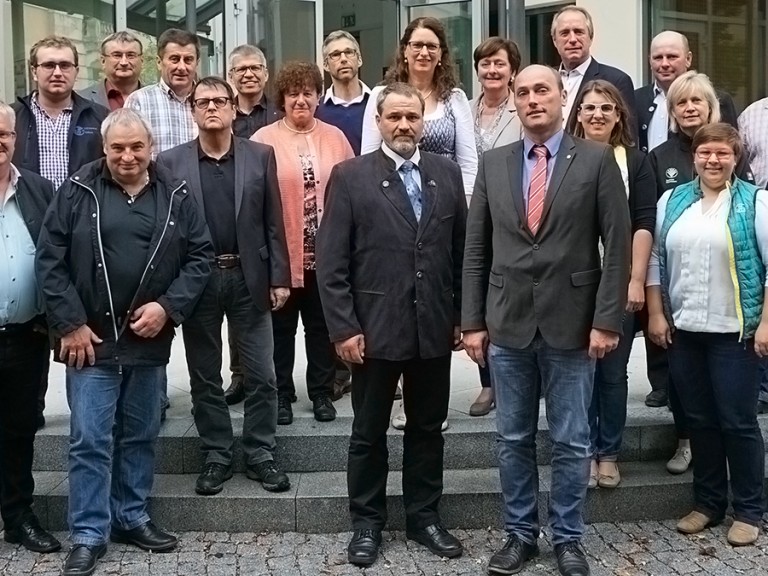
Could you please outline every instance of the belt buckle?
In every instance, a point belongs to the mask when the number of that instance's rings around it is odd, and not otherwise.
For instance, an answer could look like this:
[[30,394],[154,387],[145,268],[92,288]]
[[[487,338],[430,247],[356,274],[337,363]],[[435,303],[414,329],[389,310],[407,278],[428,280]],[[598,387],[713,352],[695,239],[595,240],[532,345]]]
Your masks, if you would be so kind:
[[218,268],[223,269],[228,269],[233,268],[237,266],[239,262],[239,255],[235,254],[223,254],[215,257],[215,262]]

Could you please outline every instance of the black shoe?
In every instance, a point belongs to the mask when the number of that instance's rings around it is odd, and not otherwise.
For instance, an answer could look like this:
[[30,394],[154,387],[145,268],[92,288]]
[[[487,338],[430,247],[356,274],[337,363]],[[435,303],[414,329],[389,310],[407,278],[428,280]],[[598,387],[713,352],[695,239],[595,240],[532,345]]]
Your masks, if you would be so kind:
[[764,414],[768,413],[768,401],[759,400],[757,406],[757,414]]
[[346,379],[346,380],[336,378],[333,383],[333,392],[331,396],[331,400],[335,402],[339,400],[346,394],[351,392],[351,379]]
[[293,421],[293,416],[291,402],[290,397],[286,397],[278,396],[278,410],[277,425],[290,425]]
[[62,576],[90,576],[94,571],[98,561],[106,553],[107,545],[91,546],[79,544],[72,547],[65,561]]
[[407,530],[406,535],[407,539],[415,541],[425,546],[435,555],[448,558],[452,558],[460,556],[463,552],[463,547],[460,541],[446,530],[440,523],[436,523],[417,530]]
[[370,566],[376,561],[381,543],[382,538],[380,530],[368,529],[363,530],[355,530],[347,549],[348,553],[348,561],[352,564],[360,566]]
[[272,460],[268,460],[252,465],[247,465],[246,470],[246,474],[249,479],[260,481],[265,490],[275,492],[281,492],[290,489],[290,482],[288,476],[277,467],[276,463]]
[[196,481],[195,492],[201,495],[213,495],[222,491],[224,482],[232,478],[233,475],[231,466],[218,463],[207,463]]
[[232,405],[237,404],[243,401],[245,396],[244,385],[244,377],[241,375],[232,375],[231,382],[224,394],[227,405]]
[[129,544],[134,545],[146,551],[159,552],[169,551],[177,546],[178,542],[176,537],[160,530],[151,521],[131,530],[124,530],[113,527],[111,531],[111,540],[116,543]]
[[335,420],[337,413],[331,399],[328,395],[317,396],[313,401],[313,411],[315,420],[322,422],[327,422]]
[[522,570],[524,562],[538,554],[538,546],[535,544],[529,544],[523,541],[514,534],[509,534],[502,548],[492,556],[489,562],[488,569],[488,574],[505,574],[503,575],[516,574]]
[[649,407],[662,407],[667,406],[668,398],[668,394],[666,390],[659,389],[651,391],[646,397],[645,400],[645,405]]
[[53,536],[42,528],[36,518],[31,518],[24,521],[14,528],[5,528],[4,541],[15,544],[20,544],[30,551],[41,553],[48,553],[56,551],[61,548],[61,543]]
[[589,576],[590,571],[583,546],[577,541],[573,541],[562,544],[554,545],[558,568],[562,576]]

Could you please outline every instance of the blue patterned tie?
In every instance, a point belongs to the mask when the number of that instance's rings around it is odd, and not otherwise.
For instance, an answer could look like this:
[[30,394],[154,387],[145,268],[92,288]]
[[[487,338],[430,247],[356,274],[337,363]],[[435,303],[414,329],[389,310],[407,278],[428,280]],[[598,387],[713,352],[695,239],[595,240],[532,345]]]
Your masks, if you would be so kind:
[[403,176],[403,181],[410,201],[417,221],[418,223],[420,220],[422,209],[422,203],[421,192],[412,175],[415,165],[410,161],[406,161],[400,166],[399,170]]

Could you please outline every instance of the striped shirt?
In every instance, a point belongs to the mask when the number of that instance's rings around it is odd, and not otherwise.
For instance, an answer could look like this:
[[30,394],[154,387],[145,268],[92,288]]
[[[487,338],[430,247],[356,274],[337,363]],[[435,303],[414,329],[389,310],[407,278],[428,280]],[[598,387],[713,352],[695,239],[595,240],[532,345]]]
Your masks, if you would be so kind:
[[68,138],[72,115],[72,102],[56,117],[51,117],[39,104],[37,91],[31,95],[31,109],[36,120],[39,154],[40,175],[53,183],[56,189],[68,178],[69,158]]
[[764,98],[755,102],[746,108],[738,118],[738,126],[746,148],[747,159],[754,175],[756,184],[764,189],[768,186],[768,98]]
[[154,143],[153,159],[160,153],[197,138],[198,129],[193,117],[188,98],[179,99],[167,84],[161,79],[157,84],[149,85],[131,93],[125,101],[124,107],[132,108],[143,114],[152,128]]

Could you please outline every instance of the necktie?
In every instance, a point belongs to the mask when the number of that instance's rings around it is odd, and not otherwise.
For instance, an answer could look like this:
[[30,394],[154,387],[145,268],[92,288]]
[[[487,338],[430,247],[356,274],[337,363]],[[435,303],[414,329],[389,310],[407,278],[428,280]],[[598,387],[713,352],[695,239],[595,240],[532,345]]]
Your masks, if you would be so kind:
[[418,223],[420,221],[422,206],[421,192],[412,175],[415,165],[410,161],[406,161],[400,166],[399,170],[403,176],[403,180],[406,190],[408,196]]
[[543,205],[546,192],[547,164],[548,149],[542,145],[534,145],[533,151],[537,158],[534,167],[529,187],[528,202],[527,223],[530,230],[535,235],[540,225],[543,211]]

